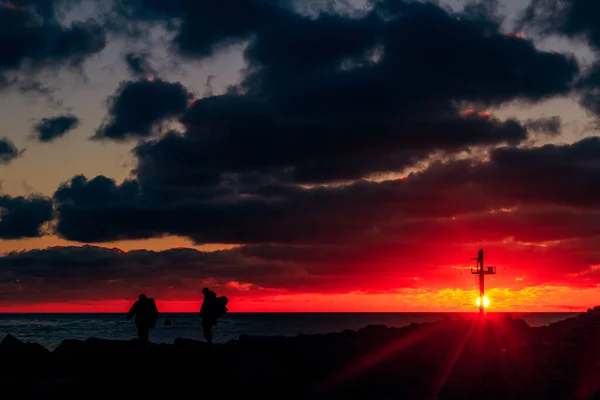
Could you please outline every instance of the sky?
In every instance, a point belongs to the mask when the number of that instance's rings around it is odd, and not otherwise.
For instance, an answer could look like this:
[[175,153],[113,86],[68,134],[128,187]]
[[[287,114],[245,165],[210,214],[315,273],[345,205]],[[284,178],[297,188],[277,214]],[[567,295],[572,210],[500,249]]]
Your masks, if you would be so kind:
[[600,4],[595,0],[466,0],[462,1],[356,0],[172,0],[0,0],[0,312],[125,312],[140,292],[156,298],[160,311],[198,311],[205,285],[230,298],[230,311],[466,311],[475,309],[476,279],[469,271],[480,247],[498,273],[485,281],[491,311],[580,311],[598,304],[600,277],[600,57]]

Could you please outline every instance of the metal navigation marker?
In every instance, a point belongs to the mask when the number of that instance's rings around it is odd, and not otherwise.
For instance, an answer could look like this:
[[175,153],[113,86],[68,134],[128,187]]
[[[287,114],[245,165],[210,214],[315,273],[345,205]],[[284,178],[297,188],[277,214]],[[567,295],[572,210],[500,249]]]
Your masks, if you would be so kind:
[[491,275],[496,274],[496,266],[484,266],[484,253],[483,249],[480,249],[476,258],[471,258],[471,260],[476,260],[477,262],[476,266],[471,268],[471,273],[475,275],[479,275],[478,283],[479,289],[479,298],[478,302],[480,315],[484,315],[485,304],[484,303],[485,296],[485,292],[484,279],[485,275]]

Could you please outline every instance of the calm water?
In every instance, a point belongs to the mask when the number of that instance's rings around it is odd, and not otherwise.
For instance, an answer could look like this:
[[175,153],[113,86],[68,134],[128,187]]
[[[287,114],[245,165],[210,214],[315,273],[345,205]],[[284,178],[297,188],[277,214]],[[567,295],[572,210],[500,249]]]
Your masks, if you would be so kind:
[[[396,327],[406,326],[412,323],[432,322],[443,318],[450,314],[440,313],[231,313],[224,316],[214,330],[216,343],[237,339],[241,334],[279,336],[295,336],[302,333],[307,334],[337,332],[347,329],[356,330],[371,324],[380,324]],[[22,340],[40,343],[50,349],[54,349],[65,339],[86,339],[90,337],[125,340],[135,338],[136,330],[132,321],[126,321],[124,314],[0,314],[0,339],[9,333]],[[162,314],[155,329],[151,331],[151,341],[157,343],[172,343],[176,337],[203,340],[198,314]],[[522,318],[531,326],[541,326],[565,319],[578,313],[512,313],[514,318]],[[165,326],[164,322],[167,318],[173,321],[175,325]]]

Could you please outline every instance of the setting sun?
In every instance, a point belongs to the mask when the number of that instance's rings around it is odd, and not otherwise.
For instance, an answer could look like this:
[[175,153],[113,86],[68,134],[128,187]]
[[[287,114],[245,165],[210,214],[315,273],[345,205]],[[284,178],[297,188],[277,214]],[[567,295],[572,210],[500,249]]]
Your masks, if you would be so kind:
[[[483,296],[483,307],[486,308],[489,306],[490,302],[490,300],[486,297],[488,296]],[[479,306],[481,305],[481,299],[479,296],[476,300],[476,305]]]

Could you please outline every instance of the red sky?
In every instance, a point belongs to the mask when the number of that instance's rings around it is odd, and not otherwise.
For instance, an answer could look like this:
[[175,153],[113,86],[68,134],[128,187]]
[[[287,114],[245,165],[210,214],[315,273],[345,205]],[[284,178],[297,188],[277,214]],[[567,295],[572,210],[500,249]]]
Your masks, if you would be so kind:
[[[306,294],[255,296],[248,297],[229,291],[223,291],[218,294],[228,294],[231,300],[230,309],[236,312],[467,312],[476,310],[475,300],[477,295],[475,291],[465,291],[458,289],[447,289],[438,291],[419,290],[405,290],[390,294],[367,294],[363,293],[329,294],[310,293]],[[491,288],[487,295],[490,300],[490,306],[486,309],[491,312],[571,312],[584,311],[598,301],[598,289],[589,289],[579,290],[567,287],[545,286],[518,290]],[[127,312],[133,300],[106,300],[108,301],[58,303],[50,302],[27,304],[4,305],[0,308],[0,312],[17,313],[114,313]],[[180,301],[158,300],[157,304],[161,312],[198,312],[201,300]],[[556,300],[563,300],[571,303],[563,305],[556,304]]]
[[[144,277],[137,271],[135,281],[104,279],[100,276],[85,278],[81,287],[74,276],[64,281],[30,283],[36,285],[25,292],[17,282],[5,287],[14,301],[0,304],[0,312],[125,312],[140,291],[155,297],[161,312],[197,312],[201,301],[200,289],[207,285],[230,298],[230,310],[237,312],[448,312],[476,310],[476,277],[470,274],[471,256],[475,256],[479,243],[445,246],[441,243],[430,248],[425,246],[407,254],[406,249],[397,255],[392,251],[386,256],[367,255],[354,266],[348,264],[328,265],[328,271],[318,271],[325,266],[295,265],[293,273],[266,266],[257,275],[249,273],[256,265],[236,266],[242,262],[236,257],[232,265],[222,262],[221,268],[240,268],[229,276],[214,276],[206,280],[188,273],[188,278],[176,279],[169,284],[169,274],[159,273]],[[584,266],[580,250],[574,251],[572,244],[521,243],[510,240],[498,243],[484,243],[487,264],[497,266],[497,275],[486,277],[487,297],[491,300],[488,311],[529,312],[551,312],[582,311],[596,304],[598,297],[597,282],[600,266]],[[190,268],[206,268],[199,259],[172,269],[173,273],[182,276]],[[116,256],[134,255],[135,251],[120,250]],[[190,250],[199,256],[210,254],[213,249],[204,249],[208,254]],[[106,266],[117,263],[106,259]],[[128,260],[122,267],[126,268],[132,260]],[[63,295],[70,300],[61,302]],[[239,251],[234,248],[223,253]],[[94,264],[95,269],[105,266]]]
[[[373,1],[357,10],[355,1],[312,2],[304,8],[288,2],[244,0],[242,10],[232,10],[225,2],[187,1],[171,7],[160,1],[112,9],[98,0],[75,0],[83,3],[71,10],[59,0],[43,7],[40,2],[20,0],[17,7],[0,6],[0,43],[17,46],[0,54],[0,312],[125,312],[140,292],[156,298],[160,311],[197,311],[205,285],[230,298],[230,311],[475,311],[475,277],[470,274],[471,259],[481,247],[498,273],[485,281],[491,311],[576,311],[597,305],[600,286],[600,101],[599,22],[565,1],[556,22],[533,3],[521,34],[510,27],[526,5],[518,1],[483,2],[465,7],[442,2]],[[131,33],[142,27],[145,41]]]

